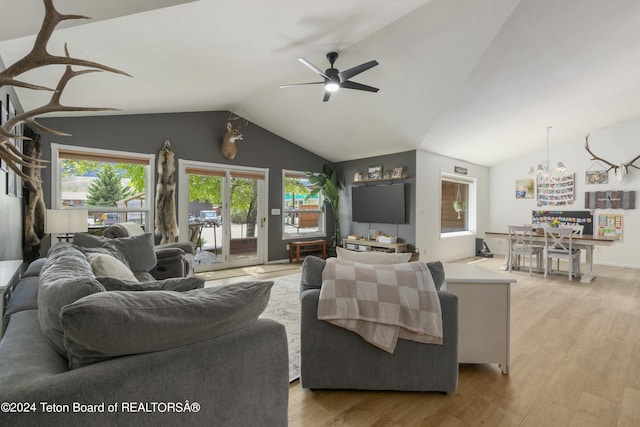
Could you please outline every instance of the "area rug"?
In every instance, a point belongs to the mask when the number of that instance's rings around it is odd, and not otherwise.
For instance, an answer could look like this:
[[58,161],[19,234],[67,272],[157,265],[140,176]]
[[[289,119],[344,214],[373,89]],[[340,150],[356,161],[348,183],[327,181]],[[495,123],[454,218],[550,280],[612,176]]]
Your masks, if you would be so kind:
[[299,378],[300,372],[300,305],[299,296],[300,280],[301,274],[294,274],[268,279],[274,281],[269,302],[265,310],[260,317],[276,320],[284,325],[286,329],[288,341],[289,359],[289,380],[291,382]]
[[196,273],[196,276],[201,278],[206,281],[245,276],[256,276],[261,274],[277,272],[281,272],[289,270],[299,270],[301,265],[279,263],[277,264],[269,264],[227,269],[224,270]]

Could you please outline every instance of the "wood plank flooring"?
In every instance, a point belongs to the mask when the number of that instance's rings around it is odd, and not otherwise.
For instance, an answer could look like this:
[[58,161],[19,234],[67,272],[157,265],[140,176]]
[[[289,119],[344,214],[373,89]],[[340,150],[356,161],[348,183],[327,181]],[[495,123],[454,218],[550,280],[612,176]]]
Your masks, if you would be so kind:
[[[532,426],[640,426],[640,270],[599,266],[595,266],[596,279],[591,284],[583,284],[576,280],[569,282],[567,276],[554,276],[547,279],[535,274],[530,277],[527,272],[512,272],[518,281],[512,288],[511,325],[511,375],[502,375],[498,367],[493,365],[461,365],[458,392],[449,396],[433,393],[343,391],[312,391],[303,389],[298,381],[291,384],[289,402],[289,426]],[[478,265],[496,270],[503,258],[481,260]]]

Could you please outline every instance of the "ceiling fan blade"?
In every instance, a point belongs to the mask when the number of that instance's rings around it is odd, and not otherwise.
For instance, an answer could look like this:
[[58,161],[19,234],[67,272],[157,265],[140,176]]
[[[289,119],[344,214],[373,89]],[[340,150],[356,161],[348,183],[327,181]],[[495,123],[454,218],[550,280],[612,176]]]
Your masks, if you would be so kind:
[[377,61],[373,60],[366,63],[364,63],[339,73],[341,81],[346,81],[355,76],[379,64]]
[[324,84],[324,82],[311,82],[307,83],[301,83],[291,84],[281,85],[280,88],[284,88],[300,86],[307,85]]
[[298,60],[309,68],[317,74],[327,79],[329,79],[329,78],[324,72],[309,61],[303,58],[299,58]]
[[331,94],[331,92],[327,91],[325,91],[324,94],[323,102],[325,102],[329,101]]
[[374,87],[354,82],[350,81],[346,81],[340,84],[341,89],[342,88],[359,90],[373,92],[378,92],[379,90],[380,89]]

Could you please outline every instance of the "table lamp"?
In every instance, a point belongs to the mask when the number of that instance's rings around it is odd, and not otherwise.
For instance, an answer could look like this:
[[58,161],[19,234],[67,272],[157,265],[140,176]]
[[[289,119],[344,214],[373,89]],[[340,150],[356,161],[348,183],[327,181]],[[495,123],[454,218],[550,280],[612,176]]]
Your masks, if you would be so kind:
[[64,234],[66,235],[78,232],[86,232],[88,229],[88,210],[68,209],[47,209],[45,216],[45,234]]

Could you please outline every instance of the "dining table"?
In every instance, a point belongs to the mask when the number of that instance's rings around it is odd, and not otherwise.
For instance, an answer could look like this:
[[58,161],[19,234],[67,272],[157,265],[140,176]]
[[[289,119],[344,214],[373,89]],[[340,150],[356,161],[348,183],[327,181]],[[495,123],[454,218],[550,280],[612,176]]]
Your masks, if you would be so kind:
[[[593,259],[594,247],[599,246],[611,246],[615,244],[619,241],[618,237],[608,236],[583,235],[583,236],[574,235],[572,246],[577,249],[583,249],[585,252],[585,269],[581,273],[580,283],[590,283],[595,277],[593,270]],[[507,243],[505,247],[509,248],[509,233],[506,231],[485,231],[484,234],[486,238],[496,238],[505,239]],[[540,227],[537,232],[535,229],[531,240],[535,243],[545,243],[545,236]],[[499,270],[508,270],[508,266],[510,261],[510,252],[509,249],[505,255],[504,263],[500,266]]]

